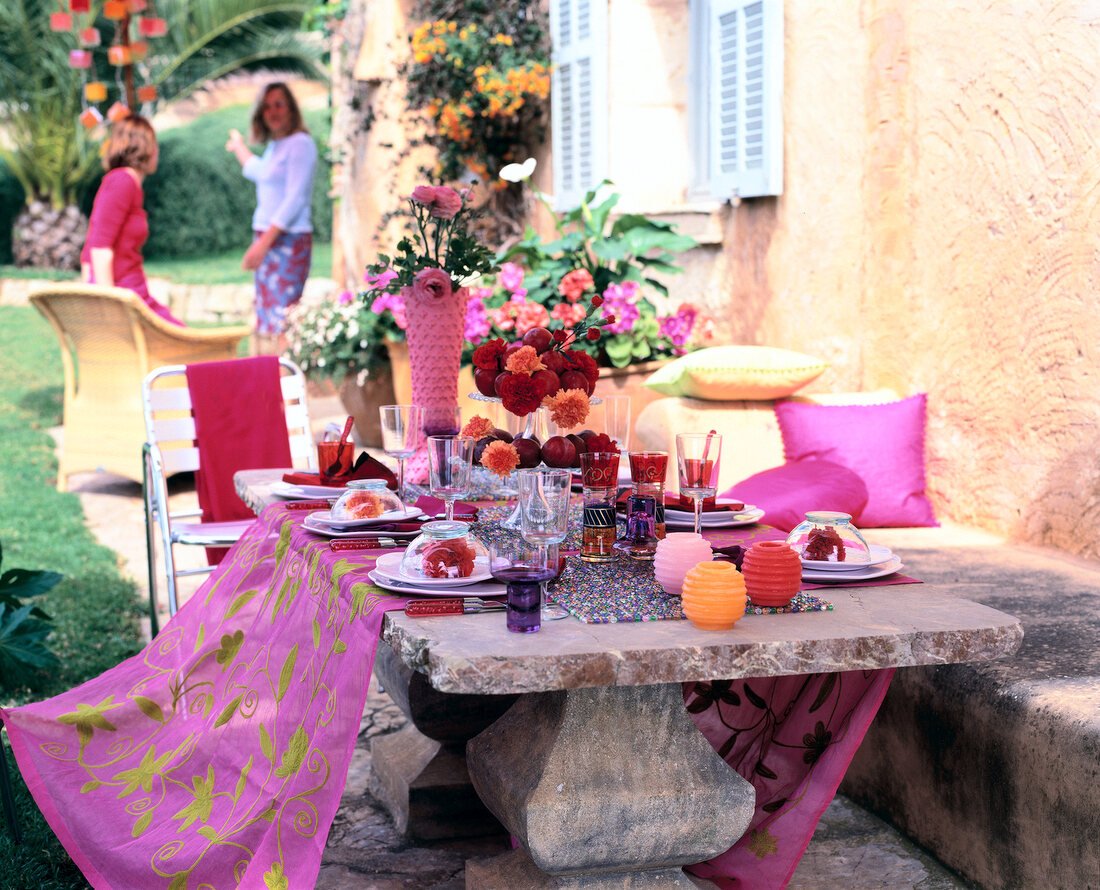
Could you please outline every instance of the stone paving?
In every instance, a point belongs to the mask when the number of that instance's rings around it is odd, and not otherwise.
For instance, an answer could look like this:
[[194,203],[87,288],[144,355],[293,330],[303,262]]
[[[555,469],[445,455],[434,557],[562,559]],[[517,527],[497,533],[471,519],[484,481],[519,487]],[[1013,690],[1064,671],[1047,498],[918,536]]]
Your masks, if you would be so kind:
[[[403,714],[373,680],[344,796],[328,838],[316,887],[325,890],[460,890],[465,886],[465,860],[495,855],[508,849],[506,836],[446,842],[421,842],[399,835],[385,809],[368,791],[371,738],[397,730],[406,723]],[[975,890],[886,824],[840,796],[828,808],[807,851],[788,887],[796,890]],[[118,552],[121,568],[134,579],[145,602],[146,575],[143,509],[139,484],[110,475],[90,473],[73,476],[70,488],[79,495],[89,527],[102,543]],[[317,427],[342,411],[334,400],[326,402],[311,401],[311,414]],[[174,503],[194,503],[193,487],[178,479],[172,485]],[[53,430],[59,440],[63,431]]]

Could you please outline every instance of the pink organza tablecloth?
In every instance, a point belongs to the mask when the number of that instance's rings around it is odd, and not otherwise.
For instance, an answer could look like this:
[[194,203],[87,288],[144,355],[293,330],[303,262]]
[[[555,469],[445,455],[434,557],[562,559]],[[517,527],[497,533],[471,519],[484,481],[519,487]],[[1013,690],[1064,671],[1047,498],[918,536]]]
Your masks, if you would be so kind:
[[[1,712],[20,770],[50,825],[92,885],[98,888],[313,887],[330,826],[344,788],[385,610],[402,608],[407,600],[369,584],[364,571],[374,565],[369,551],[333,555],[326,541],[301,529],[303,514],[275,505],[267,508],[198,591],[144,651],[94,679],[50,700]],[[720,755],[757,788],[757,809],[746,837],[723,855],[689,869],[727,888],[774,890],[785,886],[886,692],[892,670],[684,684],[685,700],[693,719]]]

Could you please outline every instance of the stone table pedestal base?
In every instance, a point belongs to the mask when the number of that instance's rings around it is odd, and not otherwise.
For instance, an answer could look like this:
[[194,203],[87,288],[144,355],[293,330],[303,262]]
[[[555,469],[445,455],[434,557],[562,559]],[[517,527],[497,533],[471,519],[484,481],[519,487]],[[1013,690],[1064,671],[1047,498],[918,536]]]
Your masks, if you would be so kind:
[[[511,888],[614,888],[693,886],[678,868],[723,853],[745,832],[754,811],[754,788],[719,758],[685,712],[680,683],[647,686],[589,688],[524,696],[499,720],[468,743],[467,757],[471,778],[482,800],[522,845],[535,870],[520,880],[525,858],[515,855],[475,865],[467,874],[467,889],[478,890],[507,886]],[[517,883],[497,883],[507,871]]]

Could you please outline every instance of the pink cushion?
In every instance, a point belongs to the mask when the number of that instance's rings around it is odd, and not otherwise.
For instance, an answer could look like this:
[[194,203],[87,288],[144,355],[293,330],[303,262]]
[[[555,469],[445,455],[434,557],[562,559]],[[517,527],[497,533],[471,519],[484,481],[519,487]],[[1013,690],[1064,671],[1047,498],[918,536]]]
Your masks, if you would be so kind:
[[814,458],[836,462],[857,473],[865,483],[870,496],[855,525],[862,528],[939,525],[927,496],[924,456],[926,414],[926,394],[919,394],[906,399],[876,405],[822,405],[782,401],[776,404],[775,411],[783,442],[786,461],[791,462]]
[[850,513],[857,528],[861,525],[861,513],[868,500],[868,489],[859,475],[842,465],[826,460],[807,459],[786,464],[757,473],[736,484],[720,496],[743,501],[765,510],[765,514],[760,521],[787,533],[801,522],[809,511],[826,510]]

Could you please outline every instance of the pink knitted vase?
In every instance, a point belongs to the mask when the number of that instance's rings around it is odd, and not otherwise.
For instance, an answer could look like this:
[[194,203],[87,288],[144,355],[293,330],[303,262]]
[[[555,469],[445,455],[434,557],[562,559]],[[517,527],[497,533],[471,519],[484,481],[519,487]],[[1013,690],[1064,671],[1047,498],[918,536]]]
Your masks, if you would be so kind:
[[421,484],[427,483],[429,475],[425,430],[431,433],[455,432],[456,412],[458,405],[457,385],[463,341],[464,321],[469,294],[468,288],[461,288],[448,296],[437,297],[424,293],[417,295],[412,287],[403,287],[402,291],[408,322],[406,333],[409,350],[413,403],[422,407],[424,427],[420,435],[416,453],[407,460],[405,471],[405,481]]
[[754,605],[765,607],[779,607],[788,605],[801,588],[801,560],[796,552],[783,541],[764,541],[754,543],[745,554],[742,569],[748,595]]

